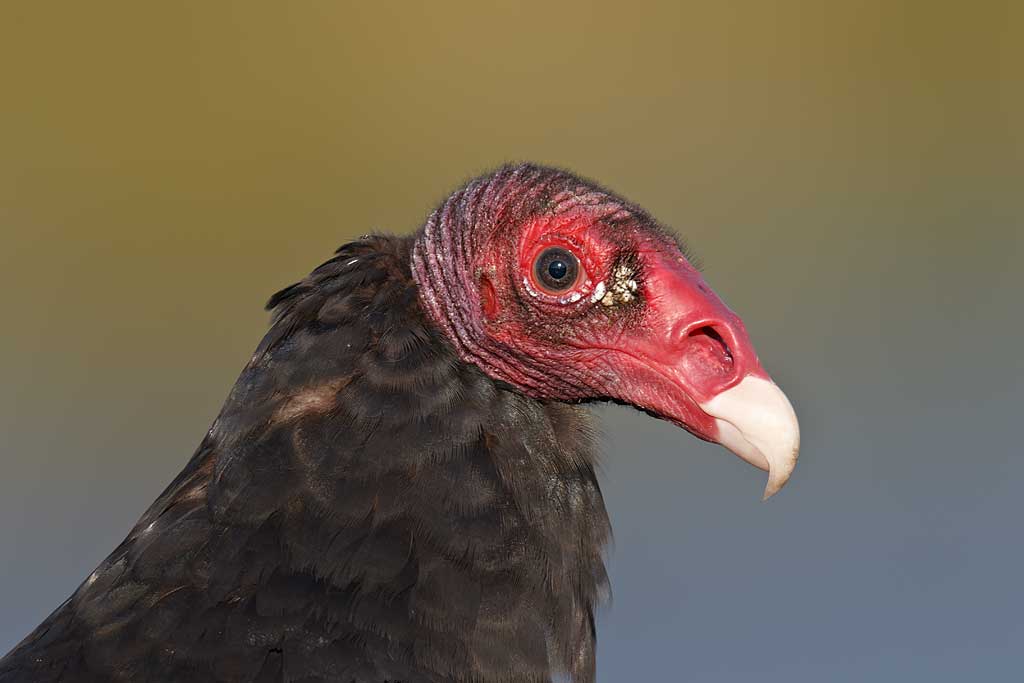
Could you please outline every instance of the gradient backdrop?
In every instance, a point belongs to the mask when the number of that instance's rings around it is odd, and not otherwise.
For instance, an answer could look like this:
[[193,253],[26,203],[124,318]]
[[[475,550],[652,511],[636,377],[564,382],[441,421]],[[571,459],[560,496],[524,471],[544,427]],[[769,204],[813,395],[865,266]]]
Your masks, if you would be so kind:
[[607,435],[603,483],[617,536],[610,558],[615,598],[600,618],[600,681],[1008,681],[1024,672],[1024,449],[1021,445],[1024,224],[1024,5],[1012,2],[681,3],[584,5],[500,3],[271,3],[205,2],[9,2],[0,7],[0,649],[5,652],[63,600],[121,538],[192,453],[268,323],[261,306],[270,292],[303,276],[343,242],[370,229],[410,231],[461,181],[506,160],[534,160],[574,168],[637,201],[688,238],[721,296],[743,316],[766,366],[791,396],[802,422],[804,453],[791,485],[769,504],[758,502],[765,476],[720,449],[626,408],[598,407]]

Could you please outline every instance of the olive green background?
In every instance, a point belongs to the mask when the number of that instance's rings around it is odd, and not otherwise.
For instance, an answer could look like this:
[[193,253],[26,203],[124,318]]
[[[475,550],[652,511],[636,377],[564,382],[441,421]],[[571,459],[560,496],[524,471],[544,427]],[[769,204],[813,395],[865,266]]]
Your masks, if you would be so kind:
[[1024,668],[1024,450],[1022,444],[1024,293],[1024,6],[1017,2],[479,3],[206,2],[3,2],[0,16],[0,652],[11,646],[63,599],[120,539],[192,453],[267,324],[261,305],[272,291],[301,277],[347,239],[374,229],[409,232],[461,181],[507,160],[531,160],[569,167],[621,192],[685,235],[704,262],[707,280],[744,317],[764,364],[791,396],[801,420],[804,452],[790,486],[768,504],[758,502],[764,475],[718,448],[626,408],[598,408],[607,436],[603,482],[617,537],[610,555],[615,598],[598,623],[600,681],[994,681],[1015,679]]

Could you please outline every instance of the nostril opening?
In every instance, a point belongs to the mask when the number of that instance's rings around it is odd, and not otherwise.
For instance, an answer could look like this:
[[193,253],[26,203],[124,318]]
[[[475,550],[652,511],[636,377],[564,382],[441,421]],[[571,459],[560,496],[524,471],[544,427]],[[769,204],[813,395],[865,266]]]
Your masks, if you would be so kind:
[[687,331],[683,339],[677,367],[686,378],[689,385],[706,399],[717,394],[737,377],[737,364],[727,339],[733,339],[732,331],[725,324],[715,323],[698,325]]
[[731,350],[722,335],[713,327],[709,325],[705,325],[697,328],[688,333],[688,337],[695,341],[700,341],[693,338],[704,337],[707,345],[715,347],[718,352],[726,363],[731,363],[733,359]]

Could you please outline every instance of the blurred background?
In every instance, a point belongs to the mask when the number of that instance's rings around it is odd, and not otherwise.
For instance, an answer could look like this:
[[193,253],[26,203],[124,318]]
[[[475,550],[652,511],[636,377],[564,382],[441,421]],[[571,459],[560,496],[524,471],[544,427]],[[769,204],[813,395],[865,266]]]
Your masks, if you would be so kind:
[[1015,679],[1024,669],[1024,449],[1021,445],[1024,224],[1024,5],[1012,2],[547,3],[121,2],[5,3],[0,12],[0,459],[0,651],[6,651],[58,605],[116,544],[189,458],[267,325],[264,300],[323,261],[340,243],[370,230],[413,231],[448,192],[469,177],[512,159],[568,166],[622,193],[683,234],[703,261],[707,279],[745,320],[762,359],[797,407],[803,431],[802,460],[786,490],[762,505],[763,475],[722,450],[624,407],[598,407],[607,434],[603,484],[617,535],[610,559],[615,597],[599,621],[599,681],[990,681]]

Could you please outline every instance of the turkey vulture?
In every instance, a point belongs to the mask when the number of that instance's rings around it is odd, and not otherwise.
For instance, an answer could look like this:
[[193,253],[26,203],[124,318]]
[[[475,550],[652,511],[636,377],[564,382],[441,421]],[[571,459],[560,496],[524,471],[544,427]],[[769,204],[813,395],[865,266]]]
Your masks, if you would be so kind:
[[121,543],[59,608],[0,662],[0,681],[338,681],[418,683],[448,681],[593,681],[595,677],[595,608],[608,589],[603,554],[610,528],[595,472],[594,432],[583,402],[605,400],[629,404],[731,450],[768,473],[767,498],[784,485],[796,464],[799,431],[791,405],[761,367],[742,323],[711,291],[674,237],[639,207],[566,171],[523,163],[473,180],[446,199],[412,237],[368,236],[341,247],[333,258],[269,299],[273,322],[190,461]]

